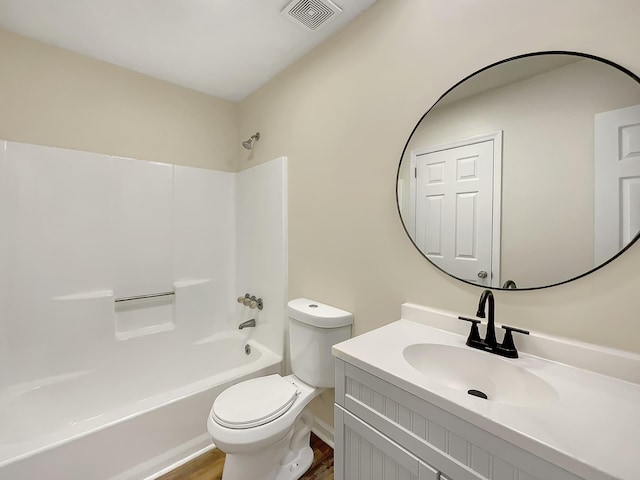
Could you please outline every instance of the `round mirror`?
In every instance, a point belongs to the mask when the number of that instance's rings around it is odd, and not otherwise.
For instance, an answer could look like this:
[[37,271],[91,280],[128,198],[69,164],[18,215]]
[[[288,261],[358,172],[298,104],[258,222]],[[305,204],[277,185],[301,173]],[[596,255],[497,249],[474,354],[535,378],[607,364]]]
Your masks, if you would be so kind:
[[507,59],[475,72],[451,88],[427,111],[411,134],[402,154],[397,177],[397,204],[405,230],[416,247],[435,266],[459,280],[489,288],[535,289],[563,283],[583,276],[611,261],[635,241],[640,230],[640,79],[625,68],[595,56],[571,52],[540,52]]

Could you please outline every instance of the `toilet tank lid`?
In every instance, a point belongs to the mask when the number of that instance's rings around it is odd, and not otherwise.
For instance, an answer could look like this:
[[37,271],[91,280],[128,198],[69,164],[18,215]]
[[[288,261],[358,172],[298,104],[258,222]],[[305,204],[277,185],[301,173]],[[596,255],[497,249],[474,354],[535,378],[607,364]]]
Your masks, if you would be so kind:
[[321,328],[334,328],[353,324],[353,315],[348,312],[329,305],[324,304],[305,298],[298,298],[288,302],[288,310],[289,316],[303,323]]

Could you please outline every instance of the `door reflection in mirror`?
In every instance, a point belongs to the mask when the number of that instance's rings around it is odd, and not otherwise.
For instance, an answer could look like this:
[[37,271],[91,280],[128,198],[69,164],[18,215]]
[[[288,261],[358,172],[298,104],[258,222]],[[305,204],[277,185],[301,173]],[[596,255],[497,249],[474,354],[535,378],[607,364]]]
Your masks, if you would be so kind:
[[493,134],[479,136],[468,140],[426,149],[413,150],[411,154],[411,170],[415,173],[410,177],[409,227],[418,248],[435,264],[458,278],[485,286],[498,286],[500,282],[499,275],[500,210],[501,131]]

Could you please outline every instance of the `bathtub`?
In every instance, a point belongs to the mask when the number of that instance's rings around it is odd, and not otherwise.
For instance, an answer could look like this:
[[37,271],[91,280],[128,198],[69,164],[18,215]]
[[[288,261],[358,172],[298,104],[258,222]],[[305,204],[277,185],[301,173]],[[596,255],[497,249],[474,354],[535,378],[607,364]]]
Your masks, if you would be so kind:
[[7,387],[0,394],[0,480],[28,480],[40,478],[51,480],[130,480],[151,479],[212,447],[206,428],[206,420],[214,398],[228,386],[248,378],[281,372],[282,358],[239,332],[228,332],[198,341],[181,350],[176,361],[176,355],[122,355],[116,363],[112,360],[103,367],[63,373],[35,381]]

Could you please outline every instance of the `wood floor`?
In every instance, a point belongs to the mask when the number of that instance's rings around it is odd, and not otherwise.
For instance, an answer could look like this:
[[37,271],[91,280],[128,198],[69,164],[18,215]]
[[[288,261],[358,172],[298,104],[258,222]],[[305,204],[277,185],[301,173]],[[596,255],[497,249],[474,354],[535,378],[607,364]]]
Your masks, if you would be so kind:
[[[222,474],[225,454],[217,448],[200,456],[180,467],[158,478],[158,480],[221,480]],[[333,461],[333,449],[312,433],[311,434],[311,444],[314,454],[313,464],[300,480],[333,480],[334,476]]]

